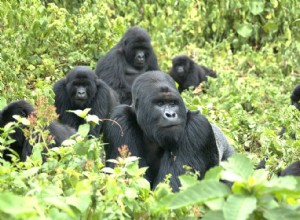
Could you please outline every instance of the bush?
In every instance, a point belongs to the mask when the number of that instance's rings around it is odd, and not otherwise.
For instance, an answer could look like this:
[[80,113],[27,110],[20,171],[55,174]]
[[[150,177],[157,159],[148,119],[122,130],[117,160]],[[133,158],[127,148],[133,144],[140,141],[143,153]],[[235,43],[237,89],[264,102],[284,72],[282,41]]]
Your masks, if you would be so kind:
[[[64,143],[66,147],[49,150],[47,163],[42,164],[40,152],[47,143],[41,142],[34,145],[34,154],[25,162],[18,162],[17,156],[11,164],[0,158],[0,219],[11,219],[45,218],[54,219],[130,219],[200,218],[207,219],[299,219],[299,178],[291,177],[279,178],[275,175],[290,163],[300,159],[299,123],[300,113],[290,103],[290,95],[295,85],[299,82],[300,68],[299,55],[300,47],[299,4],[297,0],[245,1],[193,1],[119,1],[80,0],[72,1],[44,0],[0,1],[0,108],[17,99],[24,99],[37,104],[40,97],[46,97],[49,103],[39,108],[46,110],[53,104],[52,84],[65,75],[72,66],[87,65],[95,69],[96,61],[118,42],[129,26],[140,25],[149,32],[161,69],[167,73],[171,65],[171,59],[178,54],[190,55],[196,62],[212,68],[217,72],[218,78],[209,80],[193,91],[187,91],[182,94],[186,104],[191,110],[199,110],[222,129],[236,150],[243,155],[236,155],[227,162],[209,171],[203,181],[197,182],[193,174],[180,177],[183,187],[179,193],[172,193],[166,183],[162,183],[154,192],[150,191],[149,184],[142,176],[146,169],[138,168],[137,158],[127,156],[126,145],[121,149],[123,156],[114,170],[104,168],[102,139],[86,138],[89,126],[83,125],[73,139]],[[49,114],[41,113],[29,134],[47,135],[42,132]],[[8,125],[0,138],[1,152],[9,142],[8,134],[14,125]],[[254,165],[264,156],[268,157],[266,170],[253,170]],[[235,181],[231,189],[219,181],[220,177]],[[279,138],[278,133],[283,125],[287,128],[284,138]],[[87,117],[88,122],[94,123],[94,117]],[[296,133],[296,140],[291,139],[290,133]]]

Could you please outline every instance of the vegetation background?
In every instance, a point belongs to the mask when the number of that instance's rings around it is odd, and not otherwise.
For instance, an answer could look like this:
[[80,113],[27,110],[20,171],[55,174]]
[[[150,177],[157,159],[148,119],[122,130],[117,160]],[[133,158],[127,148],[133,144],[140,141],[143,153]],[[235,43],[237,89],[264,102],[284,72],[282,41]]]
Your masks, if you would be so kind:
[[[149,32],[161,69],[167,73],[176,54],[187,54],[200,64],[210,67],[217,72],[218,78],[209,80],[194,91],[188,91],[182,94],[189,109],[199,110],[223,130],[238,154],[229,161],[210,171],[202,182],[196,182],[194,173],[182,177],[183,188],[180,193],[172,193],[166,184],[161,184],[153,193],[149,188],[149,184],[141,177],[145,169],[138,169],[136,158],[126,156],[126,149],[119,166],[113,170],[103,168],[103,144],[100,139],[86,139],[88,126],[83,126],[74,140],[67,143],[68,147],[52,150],[46,163],[42,164],[39,152],[44,143],[34,145],[35,152],[29,160],[23,163],[15,161],[12,165],[0,159],[0,219],[179,219],[183,218],[224,219],[300,219],[300,179],[293,177],[277,178],[276,174],[292,162],[300,159],[300,114],[290,103],[290,94],[300,78],[300,3],[296,0],[233,0],[229,1],[215,0],[198,1],[194,0],[177,1],[173,0],[156,1],[96,0],[2,0],[0,6],[0,108],[11,101],[24,99],[36,105],[41,114],[32,131],[40,134],[47,123],[55,114],[50,115],[54,95],[52,91],[53,83],[65,75],[69,69],[76,65],[88,65],[94,69],[97,61],[117,43],[129,27],[136,25],[143,27]],[[2,150],[9,142],[8,134],[13,127],[6,127],[0,140]],[[266,169],[253,171],[253,167],[264,157],[268,157]],[[222,176],[235,182],[231,190],[218,180]],[[284,138],[279,138],[278,133],[283,125],[287,128]],[[296,140],[289,138],[291,132],[296,133]]]

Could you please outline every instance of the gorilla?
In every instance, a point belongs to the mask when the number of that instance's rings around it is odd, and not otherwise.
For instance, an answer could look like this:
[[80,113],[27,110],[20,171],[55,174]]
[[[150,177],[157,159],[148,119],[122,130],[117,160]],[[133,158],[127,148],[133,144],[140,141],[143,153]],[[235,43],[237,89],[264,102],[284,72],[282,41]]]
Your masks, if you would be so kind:
[[279,176],[290,176],[288,175],[295,176],[300,176],[300,161],[297,161],[291,164],[285,169],[279,173]]
[[[140,167],[149,166],[145,176],[150,182],[153,189],[157,186],[157,184],[163,181],[167,174],[172,174],[170,182],[173,191],[178,191],[180,186],[178,176],[184,173],[184,165],[188,165],[194,170],[200,172],[202,178],[208,169],[219,164],[219,160],[228,157],[231,153],[226,149],[219,150],[217,144],[222,141],[225,136],[223,135],[216,139],[220,132],[219,128],[211,125],[205,117],[198,112],[193,112],[187,109],[177,89],[173,80],[170,76],[159,71],[149,71],[139,76],[135,81],[132,88],[132,106],[122,105],[115,108],[111,115],[112,121],[105,121],[103,135],[105,143],[109,143],[105,147],[106,159],[116,159],[119,155],[118,148],[126,144],[132,155],[140,158],[139,163]],[[107,161],[106,166],[112,167],[115,165]],[[230,146],[225,144],[219,146],[220,148]]]
[[192,86],[193,87],[197,87],[201,82],[206,81],[207,81],[207,76],[209,76],[215,78],[217,77],[216,73],[207,67],[201,66],[195,63],[192,59],[187,56],[184,55],[180,55],[173,58],[172,63],[172,67],[170,71],[171,76],[179,85],[178,89],[181,94],[183,92],[182,91],[187,89]]
[[[1,128],[10,122],[14,122],[15,120],[12,116],[17,115],[27,118],[30,114],[34,112],[33,106],[24,100],[19,101],[11,102],[0,112],[0,126]],[[15,133],[10,134],[10,137],[16,141],[10,144],[9,148],[15,151],[20,157],[21,161],[25,161],[27,157],[32,154],[32,147],[26,139],[21,128],[15,128]],[[63,125],[54,120],[47,128],[50,132],[50,133],[54,138],[55,144],[48,147],[52,148],[60,146],[64,140],[68,139],[68,138],[76,133],[74,129],[66,125]],[[7,148],[3,153],[3,158],[8,161],[11,161],[11,156],[10,158],[11,151]]]
[[118,44],[113,47],[109,52],[97,62],[96,70],[96,74],[112,88],[116,91],[120,98],[120,104],[131,104],[131,88],[134,80],[141,74],[147,71],[154,70],[159,70],[156,56],[154,53],[148,33],[143,29],[139,27],[130,27],[127,31]]
[[291,102],[293,106],[294,105],[299,111],[300,109],[300,102],[299,104],[300,96],[300,84],[298,84],[294,89],[290,98],[291,98]]
[[[300,109],[300,102],[299,104],[300,96],[300,84],[296,85],[290,97],[291,101],[291,104],[295,106],[299,111]],[[284,133],[286,132],[286,128],[283,126],[281,129],[281,130],[278,135],[279,135],[280,138],[282,138]],[[296,139],[296,135],[295,133],[291,133],[290,136],[292,139]]]
[[[80,109],[91,108],[91,111],[89,113],[97,116],[101,119],[108,118],[111,111],[118,103],[118,97],[116,93],[104,82],[98,78],[92,70],[92,69],[86,66],[76,66],[68,72],[67,76],[61,79],[54,84],[53,88],[55,95],[55,105],[57,114],[59,114],[59,119],[61,123],[66,124],[78,130],[79,125],[84,124],[85,120],[82,118],[71,112],[67,112],[67,110],[76,110]],[[100,124],[91,129],[90,134],[98,137],[102,129],[102,124]]]

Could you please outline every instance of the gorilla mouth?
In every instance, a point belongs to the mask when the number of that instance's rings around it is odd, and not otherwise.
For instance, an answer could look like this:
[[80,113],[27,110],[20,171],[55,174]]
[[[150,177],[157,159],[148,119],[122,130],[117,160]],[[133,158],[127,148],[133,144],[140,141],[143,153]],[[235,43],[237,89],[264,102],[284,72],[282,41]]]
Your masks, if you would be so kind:
[[145,63],[144,61],[140,62],[136,62],[135,65],[136,67],[140,67],[140,68],[144,67]]
[[171,128],[181,126],[181,124],[177,124],[179,123],[175,124],[168,124],[160,127],[163,128]]

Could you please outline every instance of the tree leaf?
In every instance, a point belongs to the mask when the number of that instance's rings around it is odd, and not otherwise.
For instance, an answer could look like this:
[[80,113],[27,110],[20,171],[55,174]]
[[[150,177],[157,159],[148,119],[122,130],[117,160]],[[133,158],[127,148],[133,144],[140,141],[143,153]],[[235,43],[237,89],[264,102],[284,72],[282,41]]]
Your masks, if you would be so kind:
[[223,209],[225,220],[244,220],[248,219],[249,215],[256,209],[256,205],[257,201],[255,197],[251,196],[245,197],[247,196],[235,195],[230,195],[227,200],[225,204]]
[[237,25],[237,28],[236,29],[239,35],[245,38],[249,38],[251,36],[253,29],[252,25],[248,23],[245,23]]
[[253,15],[257,15],[263,12],[264,10],[264,2],[262,1],[250,1],[250,11]]

